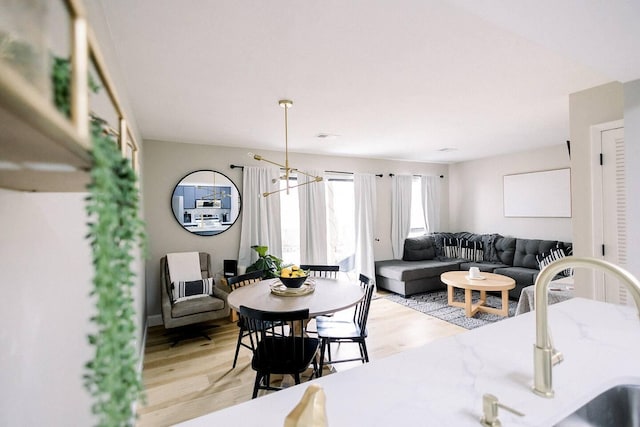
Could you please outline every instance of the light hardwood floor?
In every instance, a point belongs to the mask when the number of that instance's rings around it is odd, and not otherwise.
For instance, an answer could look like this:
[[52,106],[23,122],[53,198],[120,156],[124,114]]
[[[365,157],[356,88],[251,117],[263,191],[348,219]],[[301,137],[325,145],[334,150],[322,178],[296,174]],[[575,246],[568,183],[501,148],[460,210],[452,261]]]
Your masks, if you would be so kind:
[[[165,331],[162,326],[150,328],[148,332],[143,369],[143,379],[146,392],[146,402],[138,405],[138,426],[167,426],[249,400],[251,396],[255,374],[250,365],[251,351],[241,347],[236,369],[231,369],[238,331],[236,324],[228,321],[211,322],[216,326],[208,329],[212,342],[200,337],[182,341],[174,347],[170,346],[174,335]],[[367,346],[372,361],[448,336],[463,332],[462,328],[378,297],[372,303],[369,316]],[[357,351],[357,346],[342,344],[339,349],[332,347],[334,358],[338,358],[346,352]],[[335,371],[354,368],[360,362],[335,364]]]

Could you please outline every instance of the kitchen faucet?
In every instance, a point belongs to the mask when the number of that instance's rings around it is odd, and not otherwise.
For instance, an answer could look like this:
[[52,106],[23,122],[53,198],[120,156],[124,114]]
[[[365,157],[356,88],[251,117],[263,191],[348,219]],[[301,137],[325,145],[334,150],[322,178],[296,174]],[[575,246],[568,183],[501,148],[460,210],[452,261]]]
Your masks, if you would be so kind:
[[565,269],[573,267],[582,268],[590,268],[611,274],[625,284],[634,300],[640,316],[640,282],[629,272],[614,264],[600,259],[570,256],[562,258],[546,266],[539,274],[535,283],[536,340],[534,347],[534,393],[544,397],[552,398],[554,394],[552,383],[552,367],[562,361],[562,355],[553,346],[549,332],[548,317],[548,288],[551,281],[557,273]]

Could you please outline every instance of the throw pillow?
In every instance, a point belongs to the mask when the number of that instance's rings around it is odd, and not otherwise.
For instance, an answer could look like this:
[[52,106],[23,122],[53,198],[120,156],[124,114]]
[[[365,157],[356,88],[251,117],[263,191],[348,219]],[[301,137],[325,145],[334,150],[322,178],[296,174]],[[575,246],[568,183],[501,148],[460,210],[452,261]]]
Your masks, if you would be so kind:
[[[539,269],[541,270],[548,265],[553,262],[566,256],[564,249],[558,245],[554,248],[535,256],[538,263]],[[564,270],[559,273],[562,276],[568,277],[573,275],[573,268],[569,268]]]
[[179,281],[176,283],[172,283],[172,296],[173,302],[178,302],[213,294],[213,278],[207,278],[202,280],[188,281]]
[[473,262],[483,262],[484,257],[483,245],[481,241],[471,241],[467,239],[459,239],[459,257]]
[[443,238],[443,253],[446,258],[459,258],[459,254],[460,248],[458,244],[458,239],[454,238]]
[[433,238],[435,242],[435,257],[447,257],[444,253],[444,243],[445,239],[455,239],[456,237],[454,233],[447,233],[437,232],[432,234]]

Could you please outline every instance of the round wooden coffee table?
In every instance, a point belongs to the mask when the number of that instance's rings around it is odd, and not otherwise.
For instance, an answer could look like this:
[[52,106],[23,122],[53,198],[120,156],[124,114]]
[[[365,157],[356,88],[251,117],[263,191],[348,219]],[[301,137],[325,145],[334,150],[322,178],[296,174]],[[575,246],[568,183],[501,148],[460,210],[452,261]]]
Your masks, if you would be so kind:
[[[508,301],[508,291],[516,286],[514,279],[503,275],[491,273],[481,272],[481,279],[469,279],[469,271],[451,271],[441,274],[441,281],[447,285],[448,291],[448,304],[452,306],[464,308],[466,317],[472,317],[478,312],[483,312],[495,314],[507,317],[509,308]],[[485,306],[487,291],[501,291],[501,309]],[[464,302],[454,300],[454,288],[465,289],[465,295]],[[472,291],[480,291],[480,299],[474,304],[472,300]]]

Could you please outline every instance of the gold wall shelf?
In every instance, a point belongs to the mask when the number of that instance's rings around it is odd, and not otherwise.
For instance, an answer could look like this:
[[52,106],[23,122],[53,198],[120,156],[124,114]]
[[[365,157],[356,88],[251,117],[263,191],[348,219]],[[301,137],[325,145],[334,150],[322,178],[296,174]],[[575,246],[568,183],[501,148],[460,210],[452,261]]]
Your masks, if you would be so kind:
[[65,0],[70,15],[72,28],[72,77],[71,100],[72,119],[65,118],[47,97],[42,95],[18,73],[0,60],[0,188],[25,191],[62,192],[86,192],[92,160],[90,155],[91,143],[88,136],[89,100],[87,85],[88,65],[91,60],[95,66],[118,116],[119,146],[124,156],[130,156],[134,170],[138,171],[138,146],[132,135],[95,37],[86,22],[85,11],[79,0]]
[[[44,97],[11,68],[0,62],[0,162],[8,162],[21,169],[7,169],[8,165],[0,166],[0,187],[25,191],[84,191],[89,180],[88,171],[91,166],[91,158],[89,154],[90,144],[87,138],[81,138],[71,122],[58,112],[50,101]],[[41,171],[27,165],[66,165],[77,170],[70,172]]]

